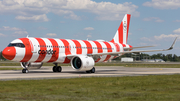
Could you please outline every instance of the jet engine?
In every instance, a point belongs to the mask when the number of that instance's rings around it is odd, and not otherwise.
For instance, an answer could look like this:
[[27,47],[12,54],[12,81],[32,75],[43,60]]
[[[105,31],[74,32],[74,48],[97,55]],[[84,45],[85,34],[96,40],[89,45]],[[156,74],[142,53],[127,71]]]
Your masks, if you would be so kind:
[[75,56],[77,57],[73,57],[71,60],[71,65],[73,69],[80,71],[87,71],[92,69],[95,63],[93,58],[92,57],[84,56]]
[[26,69],[40,69],[42,67],[43,63],[39,62],[40,63],[27,62],[22,62],[20,63],[23,68]]

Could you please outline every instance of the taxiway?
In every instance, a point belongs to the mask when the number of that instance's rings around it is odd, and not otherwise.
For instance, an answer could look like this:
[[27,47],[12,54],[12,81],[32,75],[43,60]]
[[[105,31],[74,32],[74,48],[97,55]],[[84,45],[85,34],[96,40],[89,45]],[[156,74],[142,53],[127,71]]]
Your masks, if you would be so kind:
[[52,67],[48,66],[45,66],[41,68],[43,69],[35,70],[30,70],[29,73],[25,73],[25,74],[20,70],[1,70],[0,73],[0,80],[11,80],[32,79],[51,79],[66,78],[70,78],[87,77],[103,77],[128,76],[132,76],[149,75],[160,75],[167,74],[165,75],[176,74],[180,74],[180,68],[134,68],[130,67],[112,66],[97,66],[96,68],[96,72],[91,74],[81,71],[77,71],[73,70],[70,66],[66,66],[62,67],[62,72],[58,73],[56,72],[52,72]]

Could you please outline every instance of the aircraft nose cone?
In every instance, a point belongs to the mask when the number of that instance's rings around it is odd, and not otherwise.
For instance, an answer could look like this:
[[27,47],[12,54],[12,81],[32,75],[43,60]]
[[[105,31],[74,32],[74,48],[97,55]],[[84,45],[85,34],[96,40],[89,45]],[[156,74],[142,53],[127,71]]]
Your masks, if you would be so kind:
[[13,47],[6,47],[2,52],[3,57],[9,60],[15,59],[14,58],[16,54],[16,49]]

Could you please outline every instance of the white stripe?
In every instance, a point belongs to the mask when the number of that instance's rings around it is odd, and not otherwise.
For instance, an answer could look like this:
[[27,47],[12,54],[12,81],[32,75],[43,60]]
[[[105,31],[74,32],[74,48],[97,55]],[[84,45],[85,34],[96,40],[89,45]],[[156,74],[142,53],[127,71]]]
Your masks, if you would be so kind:
[[33,62],[37,60],[39,56],[38,51],[39,49],[40,51],[40,47],[38,47],[39,43],[38,42],[35,38],[29,38],[29,39],[32,43],[33,47],[34,51],[33,49],[33,54],[30,60],[29,61],[29,62]]
[[[59,46],[60,46],[59,51],[59,56],[56,62],[61,63],[63,63],[65,59],[65,48],[61,48],[61,46],[64,46],[63,42],[59,39],[55,39]],[[64,57],[63,58],[63,56],[64,56]]]
[[[51,59],[52,55],[53,54],[48,55],[50,54],[46,54],[44,60],[43,58],[43,62],[47,62]],[[49,42],[51,41],[46,38],[41,38],[45,43],[46,46],[48,45],[49,46],[49,45],[52,46],[51,42]],[[45,48],[48,50],[51,50],[49,49],[53,50],[53,47],[48,47]]]

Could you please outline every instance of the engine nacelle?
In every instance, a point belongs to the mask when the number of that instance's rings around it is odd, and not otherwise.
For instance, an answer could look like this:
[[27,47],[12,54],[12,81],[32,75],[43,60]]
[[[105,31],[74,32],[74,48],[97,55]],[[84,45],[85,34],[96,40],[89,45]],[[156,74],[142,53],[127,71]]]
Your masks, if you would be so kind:
[[23,68],[26,69],[40,69],[42,67],[43,63],[39,62],[41,63],[36,63],[26,62],[22,62],[20,63]]
[[93,67],[95,63],[93,58],[92,57],[84,56],[75,56],[77,57],[73,57],[71,60],[71,65],[73,69],[80,71],[84,71],[91,70]]

